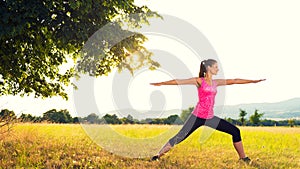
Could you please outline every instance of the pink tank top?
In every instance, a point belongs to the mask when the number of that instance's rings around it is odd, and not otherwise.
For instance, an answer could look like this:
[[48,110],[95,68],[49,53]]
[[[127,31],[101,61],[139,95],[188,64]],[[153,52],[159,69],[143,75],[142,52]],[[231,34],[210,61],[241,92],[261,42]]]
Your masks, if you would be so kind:
[[193,109],[193,114],[198,117],[205,119],[209,119],[213,118],[214,114],[213,107],[214,109],[215,97],[217,93],[217,85],[215,81],[212,81],[212,85],[207,84],[203,77],[202,79],[201,77],[202,83],[200,87],[198,87],[198,96],[199,100],[194,110]]

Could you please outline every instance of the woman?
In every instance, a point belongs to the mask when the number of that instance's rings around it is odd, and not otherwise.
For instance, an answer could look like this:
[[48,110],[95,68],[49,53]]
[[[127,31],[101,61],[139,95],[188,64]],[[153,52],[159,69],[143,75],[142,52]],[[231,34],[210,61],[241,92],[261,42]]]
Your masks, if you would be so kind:
[[217,92],[217,87],[227,85],[238,84],[257,83],[265,80],[266,79],[257,80],[235,79],[217,79],[213,80],[212,76],[217,74],[219,70],[218,67],[217,61],[212,59],[208,59],[201,62],[200,68],[199,77],[190,78],[188,79],[177,79],[163,82],[155,83],[149,83],[154,86],[167,85],[196,85],[198,89],[198,94],[199,100],[195,108],[189,118],[188,118],[180,131],[164,145],[157,155],[153,156],[151,160],[157,160],[163,155],[171,149],[174,145],[178,144],[184,140],[198,128],[203,125],[204,125],[229,134],[232,135],[233,144],[239,156],[239,159],[248,163],[252,160],[245,155],[241,138],[240,131],[237,127],[230,123],[214,115],[214,111],[213,111],[215,96]]

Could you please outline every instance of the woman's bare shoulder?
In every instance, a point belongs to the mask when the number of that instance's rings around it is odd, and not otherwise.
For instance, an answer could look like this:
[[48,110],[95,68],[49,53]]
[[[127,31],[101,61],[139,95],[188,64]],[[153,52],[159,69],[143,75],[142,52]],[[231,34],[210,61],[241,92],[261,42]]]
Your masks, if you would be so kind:
[[197,83],[197,87],[200,87],[202,83],[202,79],[199,77],[195,77]]

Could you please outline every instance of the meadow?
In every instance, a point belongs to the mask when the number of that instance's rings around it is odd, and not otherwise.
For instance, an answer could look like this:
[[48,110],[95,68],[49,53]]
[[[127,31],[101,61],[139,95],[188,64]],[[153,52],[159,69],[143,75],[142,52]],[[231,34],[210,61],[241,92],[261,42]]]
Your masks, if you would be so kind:
[[178,145],[158,161],[149,161],[151,155],[159,150],[164,143],[181,128],[181,126],[159,125],[116,125],[112,126],[104,125],[90,125],[82,126],[78,124],[67,125],[53,124],[16,124],[11,132],[0,141],[0,168],[104,168],[130,168],[134,169],[153,168],[181,168],[179,169],[192,168],[234,168],[238,169],[243,168],[247,169],[258,168],[263,168],[267,169],[274,168],[285,168],[300,169],[300,127],[291,128],[283,127],[240,127],[246,153],[252,160],[252,164],[247,164],[238,161],[238,157],[234,149],[229,135],[217,131],[210,134],[208,129],[202,127],[197,130],[187,139]]

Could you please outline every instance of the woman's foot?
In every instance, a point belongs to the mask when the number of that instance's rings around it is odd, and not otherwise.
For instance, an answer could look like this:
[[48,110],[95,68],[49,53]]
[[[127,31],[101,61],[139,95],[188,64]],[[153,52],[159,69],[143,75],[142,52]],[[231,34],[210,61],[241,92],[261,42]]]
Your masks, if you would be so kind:
[[158,161],[159,160],[159,156],[157,155],[156,155],[152,157],[151,160],[152,161]]
[[251,160],[249,157],[243,157],[245,158],[240,158],[239,161],[242,161],[248,164],[252,161]]

